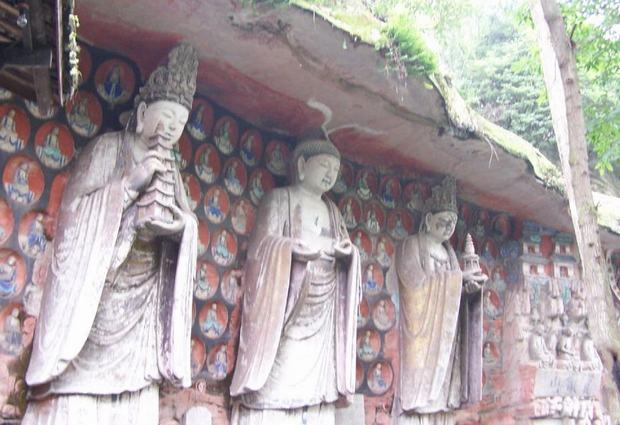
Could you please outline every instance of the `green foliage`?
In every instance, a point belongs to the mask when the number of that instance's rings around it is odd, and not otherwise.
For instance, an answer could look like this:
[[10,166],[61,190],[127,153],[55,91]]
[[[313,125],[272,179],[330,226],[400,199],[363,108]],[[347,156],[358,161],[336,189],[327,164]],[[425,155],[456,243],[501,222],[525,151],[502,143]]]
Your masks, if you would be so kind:
[[[595,159],[595,166],[601,173],[614,171],[620,174],[620,114],[619,110],[620,98],[620,86],[618,78],[620,71],[620,0],[565,0],[560,4],[567,33],[571,39],[575,52],[580,82],[580,89],[582,96],[584,117],[586,121],[587,129],[586,136]],[[528,6],[524,4],[519,10],[517,22],[519,26],[525,30],[533,27]],[[535,61],[540,62],[536,49],[532,48],[530,52],[536,56]],[[539,64],[529,64],[529,66],[538,73]]]
[[575,49],[583,102],[584,115],[587,126],[587,139],[597,157],[596,168],[602,173],[620,169],[620,83],[618,77],[620,73],[620,0],[570,0],[561,4],[563,16],[567,32],[571,38]]
[[520,31],[517,18],[520,11],[513,3],[506,2],[493,8],[478,10],[475,16],[463,16],[462,27],[456,26],[449,40],[440,37],[445,65],[454,76],[455,84],[467,102],[484,117],[526,139],[552,160],[557,161],[558,157],[545,91],[540,69],[540,60],[537,52],[530,49],[537,44],[524,32]]
[[[314,12],[320,15],[334,25],[370,44],[375,45],[377,49],[384,52],[398,76],[403,78],[409,75],[429,76],[437,70],[437,58],[432,50],[428,48],[425,40],[421,33],[416,29],[417,23],[413,18],[412,11],[402,7],[408,3],[402,0],[250,0],[244,0],[246,6],[263,4],[278,5],[295,5]],[[441,0],[440,3],[448,4],[446,0]]]
[[404,67],[409,75],[416,75],[427,76],[433,74],[437,69],[437,59],[435,55],[427,46],[425,41],[422,36],[417,30],[407,15],[397,15],[389,18],[383,32],[387,41],[386,45],[388,53],[388,57],[400,67]]
[[[523,137],[557,162],[557,154],[537,48],[538,44],[533,37],[529,5],[526,0],[367,0],[243,0],[246,4],[299,5],[320,14],[335,25],[384,51],[399,76],[433,74],[439,66],[438,62],[453,75],[453,82],[469,103],[485,117]],[[560,0],[567,29],[575,45],[588,138],[599,170],[620,172],[620,85],[620,0]]]

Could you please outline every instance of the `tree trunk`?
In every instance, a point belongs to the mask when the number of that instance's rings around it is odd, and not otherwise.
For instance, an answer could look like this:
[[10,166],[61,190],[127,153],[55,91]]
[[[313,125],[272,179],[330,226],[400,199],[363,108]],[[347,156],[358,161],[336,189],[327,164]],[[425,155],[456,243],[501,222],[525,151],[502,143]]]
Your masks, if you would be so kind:
[[[593,199],[588,162],[588,155],[585,134],[585,125],[580,96],[575,58],[571,42],[566,34],[558,3],[554,0],[531,0],[531,10],[539,42],[541,59],[553,123],[572,220],[581,261],[582,277],[586,290],[590,329],[596,345],[603,353],[603,359],[609,371],[620,350],[620,331],[615,319],[616,314],[611,291],[611,278],[608,273],[605,256],[601,245],[595,205]],[[618,411],[610,406],[611,414],[618,420]],[[613,388],[613,394],[607,394],[617,400],[617,389]]]

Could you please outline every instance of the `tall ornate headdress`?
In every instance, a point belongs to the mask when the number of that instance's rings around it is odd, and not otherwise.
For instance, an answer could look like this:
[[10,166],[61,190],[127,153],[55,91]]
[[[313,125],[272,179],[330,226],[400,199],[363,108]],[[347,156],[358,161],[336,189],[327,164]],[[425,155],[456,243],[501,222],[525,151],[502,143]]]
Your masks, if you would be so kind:
[[451,176],[447,176],[442,180],[441,184],[432,188],[432,197],[427,201],[426,210],[428,212],[434,213],[446,211],[450,211],[458,214],[458,211],[456,195],[456,179]]
[[134,101],[134,106],[138,106],[142,102],[150,103],[161,100],[166,100],[175,102],[180,104],[191,110],[194,95],[196,88],[196,80],[198,64],[198,57],[197,52],[190,44],[183,42],[176,46],[168,55],[168,64],[160,66],[150,75],[145,85],[140,88],[139,92]]

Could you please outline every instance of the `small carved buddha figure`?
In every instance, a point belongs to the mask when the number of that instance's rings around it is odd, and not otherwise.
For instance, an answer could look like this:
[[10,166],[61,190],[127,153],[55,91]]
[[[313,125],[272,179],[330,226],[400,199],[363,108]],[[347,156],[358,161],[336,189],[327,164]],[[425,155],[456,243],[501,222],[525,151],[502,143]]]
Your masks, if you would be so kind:
[[15,256],[11,254],[0,265],[0,296],[5,297],[12,295],[16,288],[17,266],[17,261]]
[[560,287],[560,283],[556,279],[551,279],[549,283],[549,292],[547,300],[547,308],[546,313],[548,317],[553,318],[561,316],[565,310]]
[[203,140],[206,136],[206,132],[204,122],[204,115],[205,105],[201,103],[197,108],[191,115],[190,119],[187,125],[188,130],[192,136],[199,140]]
[[529,354],[532,361],[540,362],[541,366],[551,366],[555,358],[552,352],[548,348],[545,341],[545,327],[543,323],[537,323],[533,328],[532,332],[529,339]]
[[[442,184],[432,189],[432,196],[427,205],[420,232],[405,239],[397,249],[393,266],[388,273],[388,288],[398,288],[400,303],[400,376],[396,388],[394,405],[392,413],[394,424],[437,424],[446,425],[454,423],[453,410],[459,407],[463,401],[476,402],[481,395],[481,373],[482,355],[461,358],[460,344],[473,344],[482,347],[481,310],[481,286],[488,278],[479,270],[469,270],[461,271],[457,257],[449,242],[457,223],[456,181],[448,176]],[[470,303],[464,315],[459,319],[459,311],[463,303]],[[466,381],[461,382],[461,371],[470,371],[464,374]]]
[[352,228],[356,227],[357,223],[357,221],[353,212],[352,203],[352,199],[351,201],[350,197],[345,205],[344,214],[345,225],[346,224],[348,228]]
[[42,146],[37,146],[36,151],[40,159],[46,166],[54,168],[61,168],[67,163],[67,159],[63,153],[61,152],[59,139],[60,135],[58,127],[53,127],[45,137]]
[[0,119],[0,149],[10,152],[14,152],[22,149],[24,145],[24,140],[20,138],[16,130],[16,125],[15,121],[16,109],[11,109]]
[[7,192],[10,197],[17,202],[26,204],[31,203],[35,195],[34,192],[30,189],[29,180],[31,165],[26,159],[17,166],[14,172],[13,181],[7,184]]
[[346,399],[355,392],[355,367],[357,314],[361,284],[359,253],[349,239],[344,221],[336,205],[323,195],[334,186],[339,168],[341,155],[325,135],[307,139],[298,144],[293,152],[294,180],[293,185],[272,190],[262,200],[248,249],[248,259],[245,265],[243,281],[245,285],[238,356],[230,393],[235,398],[232,419],[234,425],[308,424],[312,425],[335,424],[334,403],[340,398]]
[[213,154],[209,149],[205,149],[205,150],[196,166],[196,170],[197,174],[201,179],[207,183],[213,183],[217,177],[214,169],[210,161]]
[[591,369],[598,370],[602,368],[602,362],[600,357],[596,349],[589,330],[587,329],[583,332],[583,336],[581,342],[581,358],[582,362],[584,362],[587,369]]
[[565,313],[561,318],[562,330],[557,343],[557,356],[560,361],[569,367],[577,366],[576,365],[579,359],[579,352],[575,349],[574,332],[570,325],[570,323],[567,315]]

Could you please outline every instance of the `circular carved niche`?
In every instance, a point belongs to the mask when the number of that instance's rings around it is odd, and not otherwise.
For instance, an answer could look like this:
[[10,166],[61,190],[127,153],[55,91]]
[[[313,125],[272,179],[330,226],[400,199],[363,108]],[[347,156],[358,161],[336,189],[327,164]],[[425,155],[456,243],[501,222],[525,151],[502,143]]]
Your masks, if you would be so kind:
[[220,186],[213,186],[205,193],[204,204],[205,217],[212,223],[218,224],[222,223],[228,215],[230,210],[230,200],[228,194],[224,188]]
[[116,105],[125,103],[130,99],[134,91],[136,83],[135,75],[131,66],[125,61],[118,59],[109,59],[101,64],[98,68],[95,74],[95,85],[97,92],[102,99],[112,108]]
[[365,295],[369,296],[373,296],[379,294],[382,290],[384,286],[384,277],[381,265],[375,262],[370,262],[372,263],[367,264],[362,277],[362,287]]
[[391,388],[393,381],[393,371],[391,365],[388,361],[378,361],[370,366],[366,375],[369,390],[375,395],[383,395]]
[[348,163],[344,161],[341,161],[339,172],[337,179],[332,190],[335,194],[343,194],[350,190],[353,186],[354,176],[354,172],[352,166]]
[[190,356],[191,371],[192,377],[198,376],[202,370],[204,366],[206,358],[206,349],[204,343],[198,338],[192,336],[191,343],[191,352]]
[[283,142],[275,140],[271,140],[267,145],[265,152],[265,163],[268,170],[272,173],[278,176],[286,176],[288,171],[287,166],[288,166],[291,154],[290,150],[287,144]]
[[396,321],[396,309],[392,301],[388,298],[383,298],[378,301],[375,305],[373,309],[372,316],[375,327],[381,331],[387,331],[393,327]]
[[178,164],[179,170],[185,170],[189,165],[192,161],[193,155],[193,151],[191,142],[189,138],[185,132],[181,136],[177,144],[175,144],[173,150],[177,164]]
[[24,286],[26,278],[27,269],[23,258],[18,253],[11,249],[0,249],[0,299],[6,299],[11,298],[20,293]]
[[213,235],[211,243],[211,253],[214,260],[219,266],[227,267],[233,263],[237,255],[238,243],[235,235],[226,229],[222,229]]
[[15,223],[14,219],[14,215],[12,210],[8,203],[4,198],[0,198],[0,244],[4,244],[9,239],[13,232]]
[[264,195],[269,191],[274,188],[275,185],[273,177],[271,173],[265,169],[258,168],[251,175],[249,181],[249,192],[250,198],[253,203],[258,206]]
[[223,343],[215,346],[211,349],[207,358],[207,368],[209,376],[211,379],[219,381],[224,380],[232,368],[232,356],[229,352],[228,346]]
[[83,137],[90,138],[97,134],[103,122],[103,113],[101,105],[95,95],[87,91],[80,90],[67,103],[65,107],[67,120],[72,130],[77,134]]
[[3,173],[3,184],[6,192],[11,200],[22,205],[30,205],[38,201],[43,192],[45,184],[43,172],[37,161],[25,155],[17,155],[10,158],[6,164]]
[[242,160],[250,167],[256,166],[261,160],[263,152],[263,145],[262,138],[259,132],[253,129],[245,131],[242,135],[240,141],[240,155]]
[[198,141],[205,141],[210,134],[213,124],[214,118],[213,109],[207,100],[200,98],[194,98],[192,109],[186,127],[187,132],[195,139]]
[[228,311],[225,305],[218,301],[212,301],[205,304],[200,311],[198,317],[200,329],[204,336],[210,339],[217,339],[225,333],[228,323]]
[[220,278],[217,268],[212,264],[204,260],[202,260],[197,263],[197,269],[194,290],[194,297],[200,300],[206,300],[212,297],[217,291]]
[[0,105],[0,150],[11,153],[24,149],[29,141],[31,127],[29,118],[24,110],[16,105],[10,104]]
[[216,148],[209,144],[202,144],[196,151],[194,158],[194,166],[196,174],[202,181],[208,184],[214,183],[218,177],[221,171],[221,163]]
[[183,172],[181,175],[183,184],[187,197],[188,202],[191,209],[195,210],[201,202],[202,198],[202,192],[201,194],[200,184],[198,180],[194,175],[187,173]]
[[224,166],[224,184],[230,193],[236,196],[240,196],[244,191],[247,185],[247,172],[244,165],[240,159],[236,158],[230,158]]
[[217,120],[213,133],[213,141],[216,147],[225,155],[229,155],[234,151],[237,146],[238,140],[238,124],[232,117],[224,116]]
[[381,350],[381,338],[378,332],[368,329],[364,331],[359,333],[357,340],[357,354],[358,358],[366,362],[370,362],[376,358]]
[[198,237],[197,252],[199,257],[203,255],[208,249],[210,242],[210,233],[208,225],[205,221],[198,219]]
[[25,255],[32,258],[40,257],[45,250],[47,243],[47,238],[45,232],[45,213],[41,211],[30,211],[23,216],[19,225],[18,236],[18,241],[20,248]]
[[65,167],[72,159],[75,153],[75,143],[72,135],[68,128],[64,125],[53,122],[47,122],[40,127],[36,132],[34,142],[36,155],[45,166],[52,169],[60,169]]

